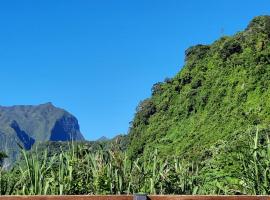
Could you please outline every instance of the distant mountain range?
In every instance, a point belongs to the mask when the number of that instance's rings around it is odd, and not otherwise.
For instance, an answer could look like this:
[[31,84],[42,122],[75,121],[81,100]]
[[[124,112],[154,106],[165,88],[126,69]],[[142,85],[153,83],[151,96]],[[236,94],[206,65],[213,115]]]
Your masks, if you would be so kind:
[[8,156],[5,163],[6,165],[10,165],[12,162],[18,158],[20,146],[26,150],[30,150],[33,145],[38,142],[57,141],[84,141],[84,138],[80,131],[78,120],[72,115],[66,111],[62,109],[56,107],[50,103],[40,104],[42,105],[33,106],[31,105],[27,106],[23,105],[7,107],[0,106],[0,151],[4,151]]
[[103,136],[96,140],[97,141],[102,142],[111,140],[105,136]]

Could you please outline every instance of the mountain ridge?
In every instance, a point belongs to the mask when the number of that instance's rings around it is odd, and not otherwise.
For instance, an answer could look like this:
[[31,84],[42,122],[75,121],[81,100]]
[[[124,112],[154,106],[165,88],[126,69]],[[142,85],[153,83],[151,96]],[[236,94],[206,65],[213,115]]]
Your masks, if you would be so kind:
[[33,145],[37,142],[54,141],[59,141],[84,140],[84,138],[80,131],[78,120],[72,115],[68,112],[63,109],[55,107],[52,103],[44,103],[46,104],[35,105],[27,105],[5,106],[0,106],[0,150],[5,152],[8,156],[8,162],[11,163],[16,160],[19,154],[19,148],[21,147],[29,151]]

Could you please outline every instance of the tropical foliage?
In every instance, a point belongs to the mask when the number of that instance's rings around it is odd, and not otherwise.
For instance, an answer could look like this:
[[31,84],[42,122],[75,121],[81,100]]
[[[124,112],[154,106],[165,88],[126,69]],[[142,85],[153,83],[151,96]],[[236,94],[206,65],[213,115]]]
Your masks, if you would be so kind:
[[[240,144],[233,146],[229,148],[225,141],[211,148],[206,156],[205,161],[201,163],[190,162],[179,157],[168,158],[166,159],[160,158],[159,152],[156,149],[148,158],[142,157],[135,160],[131,160],[124,151],[120,151],[116,143],[111,150],[98,150],[94,153],[88,147],[83,145],[70,143],[68,150],[49,156],[46,149],[43,153],[33,151],[29,153],[22,149],[22,159],[10,172],[1,168],[0,175],[0,191],[1,195],[11,194],[22,195],[39,195],[52,194],[56,195],[67,194],[131,194],[141,192],[151,194],[270,194],[269,186],[270,182],[270,173],[269,169],[270,157],[270,142],[268,130],[262,129],[255,127],[243,135],[249,135],[249,139]],[[235,153],[234,148],[238,148],[239,152]],[[237,137],[244,137],[240,133]],[[215,155],[221,154],[220,158]]]
[[152,194],[270,194],[270,66],[270,16],[261,16],[254,18],[245,31],[238,33],[231,37],[223,37],[210,45],[199,45],[189,48],[186,52],[186,63],[182,70],[173,78],[167,78],[164,82],[155,84],[152,89],[152,96],[139,104],[128,135],[119,137],[111,141],[91,144],[84,143],[52,144],[53,150],[39,146],[33,147],[32,151],[27,152],[22,150],[21,159],[10,171],[1,166],[0,173],[0,194],[7,194],[114,194],[129,194],[141,192]]

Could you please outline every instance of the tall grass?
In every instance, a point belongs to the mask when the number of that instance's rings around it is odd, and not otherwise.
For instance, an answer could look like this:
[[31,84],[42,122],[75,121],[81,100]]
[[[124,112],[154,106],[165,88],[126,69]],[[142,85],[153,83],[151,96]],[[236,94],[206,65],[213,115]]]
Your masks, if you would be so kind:
[[[218,182],[210,184],[218,185],[216,189],[212,187],[207,190],[207,179],[200,179],[205,175],[198,164],[186,161],[177,157],[170,159],[160,159],[157,150],[147,157],[142,157],[132,161],[126,154],[126,153],[113,148],[107,151],[101,150],[93,152],[86,147],[78,144],[70,143],[69,150],[61,150],[59,153],[52,156],[48,154],[47,150],[41,153],[37,151],[26,152],[22,149],[22,161],[12,171],[6,171],[0,168],[0,195],[12,194],[25,195],[46,195],[107,194],[132,194],[141,192],[151,194],[217,194],[221,191],[226,191],[236,186],[223,185]],[[247,145],[245,149],[238,154],[241,163],[242,171],[235,178],[239,188],[238,192],[242,194],[270,194],[270,141],[268,133],[258,129],[250,134],[251,136],[247,141]]]
[[[71,143],[69,151],[61,151],[60,154],[48,157],[47,150],[41,154],[33,151],[30,153],[22,150],[23,160],[16,171],[18,179],[11,193],[22,195],[47,195],[51,194],[56,195],[67,194],[129,194],[141,192],[152,194],[158,194],[177,193],[181,194],[192,193],[196,187],[194,183],[194,176],[197,172],[192,167],[178,159],[171,161],[158,159],[158,153],[156,150],[151,157],[139,159],[133,161],[128,158],[126,154],[120,151],[98,151],[94,153],[90,152],[82,146]],[[5,191],[0,194],[7,194]],[[3,184],[0,181],[2,189]]]
[[257,126],[255,134],[249,134],[252,136],[249,140],[248,149],[243,153],[239,155],[242,161],[243,173],[242,179],[243,187],[244,192],[250,194],[255,194],[253,195],[259,194],[263,195],[270,194],[270,142],[269,135],[268,131],[260,130]]

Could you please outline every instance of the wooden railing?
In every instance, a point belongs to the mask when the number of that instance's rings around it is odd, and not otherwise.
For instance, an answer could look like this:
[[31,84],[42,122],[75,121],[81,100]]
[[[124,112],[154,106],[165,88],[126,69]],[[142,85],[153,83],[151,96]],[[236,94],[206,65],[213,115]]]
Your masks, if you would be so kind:
[[[112,196],[0,196],[0,200],[136,200],[136,196],[127,196],[123,195],[119,196],[116,195]],[[270,196],[189,196],[169,195],[165,195],[155,196],[149,195],[151,196],[147,196],[147,200],[270,200]]]

